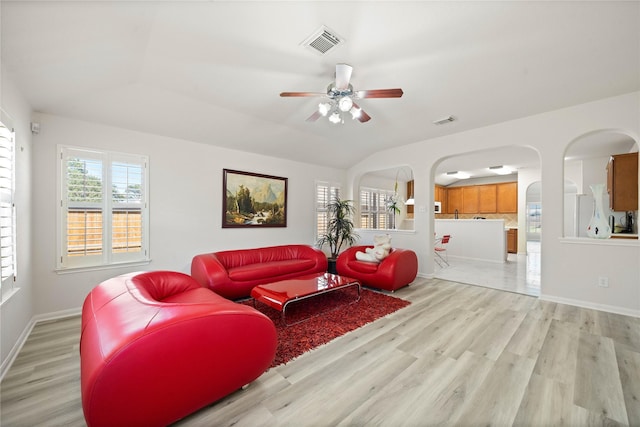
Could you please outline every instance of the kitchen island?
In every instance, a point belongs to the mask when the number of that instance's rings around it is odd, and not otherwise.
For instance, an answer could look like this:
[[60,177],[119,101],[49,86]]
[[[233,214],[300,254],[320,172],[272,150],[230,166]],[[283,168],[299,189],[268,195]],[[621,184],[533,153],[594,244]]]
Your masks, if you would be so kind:
[[448,256],[462,258],[495,262],[505,262],[507,257],[506,233],[505,224],[503,219],[435,219],[435,228],[436,238],[439,238],[447,234],[451,235],[451,239],[447,245]]

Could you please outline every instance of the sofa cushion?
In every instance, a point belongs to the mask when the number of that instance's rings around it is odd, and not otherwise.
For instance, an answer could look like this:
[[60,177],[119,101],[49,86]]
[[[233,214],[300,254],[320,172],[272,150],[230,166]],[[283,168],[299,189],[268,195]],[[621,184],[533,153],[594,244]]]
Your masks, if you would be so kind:
[[236,281],[247,281],[259,279],[267,277],[271,277],[300,272],[313,268],[315,264],[315,260],[307,259],[290,259],[292,260],[275,261],[256,264],[250,264],[229,269],[228,274],[230,279]]
[[379,264],[377,263],[358,261],[350,261],[348,264],[350,268],[357,272],[373,274],[377,271]]

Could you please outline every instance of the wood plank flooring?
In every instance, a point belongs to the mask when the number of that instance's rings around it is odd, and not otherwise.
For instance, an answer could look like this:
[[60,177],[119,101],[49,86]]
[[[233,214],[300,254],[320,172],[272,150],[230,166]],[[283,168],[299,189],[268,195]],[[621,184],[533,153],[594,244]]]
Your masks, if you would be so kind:
[[[396,296],[412,301],[410,306],[346,335],[291,362],[268,371],[246,389],[237,392],[178,422],[178,426],[358,426],[362,425],[407,426],[455,425],[536,426],[640,425],[640,319],[542,301],[533,297],[491,289],[438,280],[417,279],[411,286],[397,291]],[[84,426],[80,398],[78,345],[80,320],[76,317],[37,324],[1,385],[0,425],[5,426]]]

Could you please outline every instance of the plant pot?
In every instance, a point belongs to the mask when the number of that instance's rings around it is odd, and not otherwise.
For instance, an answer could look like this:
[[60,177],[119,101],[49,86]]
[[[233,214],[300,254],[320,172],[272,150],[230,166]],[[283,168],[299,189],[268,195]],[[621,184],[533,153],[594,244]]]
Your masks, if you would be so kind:
[[327,271],[328,273],[337,274],[336,263],[337,263],[337,259],[329,258],[328,261],[328,266]]

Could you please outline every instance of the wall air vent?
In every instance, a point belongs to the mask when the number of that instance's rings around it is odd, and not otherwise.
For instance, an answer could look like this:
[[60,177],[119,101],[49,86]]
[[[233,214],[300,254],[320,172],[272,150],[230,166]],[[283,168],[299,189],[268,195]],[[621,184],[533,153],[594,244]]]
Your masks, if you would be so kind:
[[437,120],[433,121],[433,124],[438,125],[440,125],[452,122],[456,119],[455,118],[451,116],[447,116],[447,117]]
[[323,55],[340,44],[344,43],[344,39],[332,30],[325,26],[322,26],[308,38],[300,44],[319,54]]

